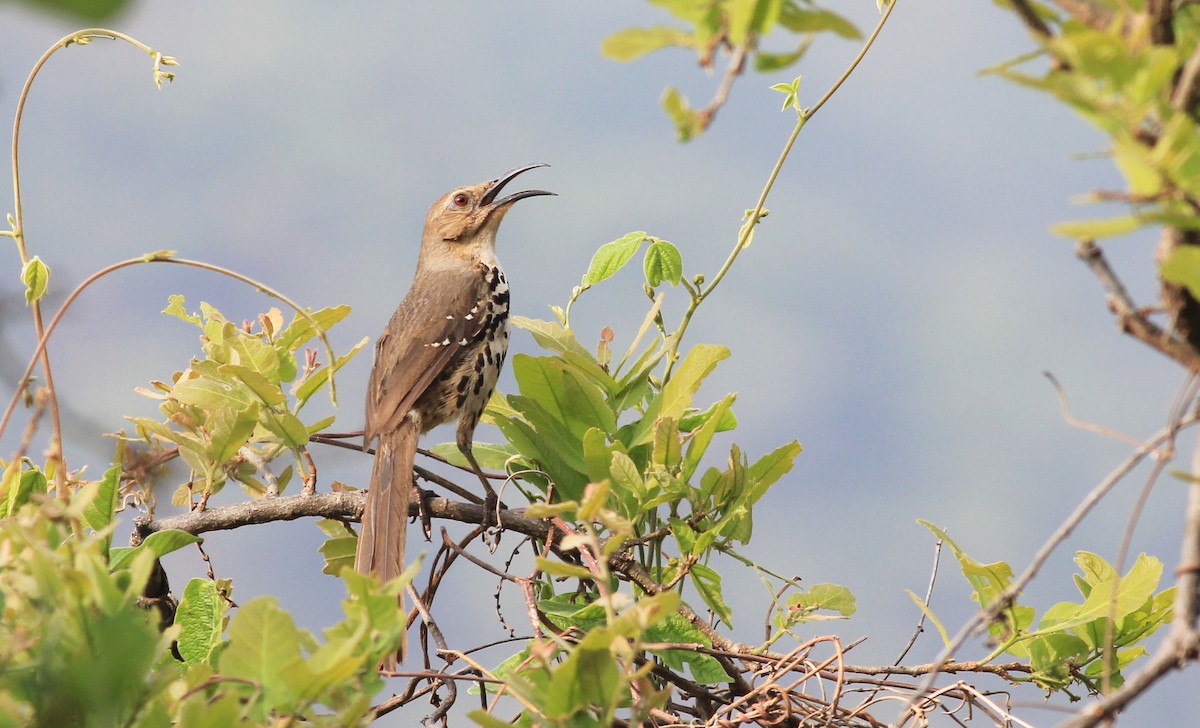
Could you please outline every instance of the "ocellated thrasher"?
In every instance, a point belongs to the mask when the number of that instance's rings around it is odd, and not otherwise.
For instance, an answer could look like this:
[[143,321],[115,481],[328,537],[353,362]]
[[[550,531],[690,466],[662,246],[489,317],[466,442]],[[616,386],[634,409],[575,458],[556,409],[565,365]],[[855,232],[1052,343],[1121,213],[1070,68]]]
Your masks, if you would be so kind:
[[[528,190],[497,198],[504,186],[521,173],[545,165],[535,164],[515,169],[492,181],[451,190],[434,203],[428,213],[416,272],[410,289],[379,338],[367,393],[364,448],[378,440],[355,560],[355,569],[385,581],[400,575],[404,567],[405,533],[414,486],[413,467],[419,435],[436,426],[457,419],[456,443],[483,483],[491,508],[496,498],[472,454],[472,439],[477,423],[492,393],[506,355],[508,342],[509,286],[493,249],[499,224],[514,202],[528,197],[554,194],[541,190]],[[383,669],[394,669],[395,658],[384,662]]]

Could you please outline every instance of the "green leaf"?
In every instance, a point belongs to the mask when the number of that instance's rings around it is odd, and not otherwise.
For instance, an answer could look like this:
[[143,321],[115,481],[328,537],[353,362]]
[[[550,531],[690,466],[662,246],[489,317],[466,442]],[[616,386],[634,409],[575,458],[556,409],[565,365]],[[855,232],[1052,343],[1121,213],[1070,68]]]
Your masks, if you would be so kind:
[[664,240],[654,239],[647,248],[644,259],[644,271],[647,282],[652,288],[659,286],[664,280],[675,286],[680,282],[683,273],[682,258],[678,249],[672,244]]
[[765,73],[778,71],[793,65],[804,57],[812,43],[813,38],[809,35],[799,46],[796,50],[784,53],[773,53],[762,51],[757,52],[754,57],[755,70]]
[[364,347],[370,338],[365,336],[344,355],[337,358],[332,367],[327,366],[319,369],[292,387],[293,393],[297,400],[296,411],[303,407],[314,393],[328,381],[331,372],[337,372]]
[[716,345],[698,344],[690,350],[676,369],[671,378],[651,403],[646,412],[633,429],[632,436],[628,444],[632,447],[650,442],[655,422],[660,417],[679,418],[690,404],[691,400],[704,378],[714,369],[718,362],[728,357],[731,353],[727,347]]
[[[974,599],[984,608],[990,607],[1010,584],[1013,577],[1012,568],[1005,562],[983,564],[969,557],[948,535],[944,530],[927,521],[917,520],[951,548],[963,573],[972,587]],[[1018,633],[1023,632],[1032,624],[1034,613],[1032,608],[1014,602],[1000,614],[1001,620],[989,624],[989,632],[1003,642],[1007,642]],[[1020,645],[1009,645],[1008,652],[1020,658],[1028,651]]]
[[226,601],[219,596],[214,582],[208,579],[192,578],[186,586],[176,612],[175,622],[181,629],[177,642],[179,652],[185,662],[209,664],[222,641]]
[[809,615],[819,610],[835,612],[844,617],[849,617],[856,612],[856,600],[852,593],[847,587],[829,583],[822,583],[813,586],[805,591],[791,596],[788,601],[789,607],[799,610]]
[[763,456],[748,468],[746,476],[749,483],[748,494],[749,503],[756,503],[771,485],[775,483],[792,469],[795,458],[803,451],[799,441],[792,441]]
[[566,660],[553,670],[544,711],[548,718],[563,718],[589,705],[607,706],[615,702],[624,685],[615,660],[608,647],[614,638],[606,629],[600,628],[588,633],[570,652]]
[[694,43],[691,35],[676,28],[664,26],[637,28],[627,28],[610,35],[602,41],[600,50],[603,56],[619,61],[627,62],[654,51],[671,46],[692,47]]
[[854,24],[842,16],[829,10],[819,9],[805,9],[790,0],[785,2],[778,19],[780,25],[796,33],[808,33],[831,32],[838,36],[848,40],[858,40],[862,39],[862,34]]
[[47,480],[43,472],[35,468],[28,470],[21,471],[21,461],[14,459],[4,471],[4,480],[7,491],[4,510],[0,517],[7,517],[15,513],[17,509],[29,502],[33,494],[45,494],[47,490]]
[[586,289],[610,277],[626,265],[647,237],[646,232],[631,232],[618,239],[602,245],[597,249],[581,282],[582,289]]
[[24,264],[21,273],[21,279],[25,287],[25,297],[27,305],[39,300],[45,295],[48,285],[48,281],[50,274],[50,269],[36,254]]
[[709,422],[709,421],[719,409],[723,411],[715,426],[715,432],[724,432],[736,429],[738,425],[738,420],[732,409],[722,408],[722,402],[716,402],[704,411],[693,410],[686,413],[679,419],[678,428],[681,432],[690,433]]
[[1137,215],[1125,215],[1112,218],[1106,218],[1059,223],[1051,226],[1051,230],[1054,234],[1074,239],[1093,239],[1111,237],[1127,234],[1143,226],[1147,222]]
[[721,591],[721,575],[715,570],[703,564],[697,563],[690,567],[689,574],[695,587],[702,598],[716,616],[732,629],[732,611],[726,603]]
[[[120,502],[120,477],[123,469],[121,463],[117,462],[106,471],[101,481],[88,485],[96,489],[95,495],[83,510],[83,517],[89,528],[98,532],[106,528],[112,521],[117,508]],[[102,543],[103,550],[108,551],[111,541],[111,534]]]
[[611,375],[601,367],[599,363],[589,350],[577,341],[572,331],[557,323],[518,316],[513,316],[510,320],[513,325],[529,332],[540,347],[559,354],[562,360],[599,385],[607,392],[611,393],[616,390],[616,384]]
[[1185,286],[1195,296],[1200,297],[1200,246],[1183,245],[1175,247],[1161,264],[1160,273],[1165,281]]
[[[472,450],[477,462],[482,469],[504,472],[510,460],[521,455],[516,448],[507,443],[487,443],[478,441],[473,443]],[[470,464],[454,442],[439,443],[430,448],[430,452],[447,460],[450,464],[462,468],[470,469]]]
[[275,339],[274,343],[280,350],[294,352],[318,334],[318,329],[313,326],[309,319],[315,322],[321,331],[327,331],[334,325],[346,317],[352,309],[346,305],[340,305],[335,307],[321,309],[310,313],[308,319],[297,313],[289,325]]
[[664,92],[661,101],[662,107],[675,126],[678,140],[682,142],[688,141],[702,133],[704,129],[704,123],[699,114],[692,110],[685,97],[674,87],[668,87]]
[[682,478],[686,481],[690,479],[695,472],[708,448],[721,422],[729,412],[736,398],[736,394],[731,393],[709,410],[711,414],[706,422],[690,436],[683,462]]
[[264,694],[264,706],[267,710],[291,708],[299,687],[284,676],[293,671],[303,662],[300,650],[301,635],[290,615],[279,607],[274,596],[262,596],[245,603],[238,609],[230,623],[228,633],[228,647],[223,650],[219,659],[220,672],[228,677],[248,680],[260,686]]
[[197,314],[189,314],[184,307],[185,297],[177,294],[169,296],[167,306],[161,313],[173,316],[187,323],[190,323],[199,327],[203,325],[201,319]]
[[118,547],[110,550],[110,569],[114,571],[127,567],[142,550],[148,551],[160,557],[191,544],[201,542],[201,538],[181,530],[170,529],[151,533],[138,547]]

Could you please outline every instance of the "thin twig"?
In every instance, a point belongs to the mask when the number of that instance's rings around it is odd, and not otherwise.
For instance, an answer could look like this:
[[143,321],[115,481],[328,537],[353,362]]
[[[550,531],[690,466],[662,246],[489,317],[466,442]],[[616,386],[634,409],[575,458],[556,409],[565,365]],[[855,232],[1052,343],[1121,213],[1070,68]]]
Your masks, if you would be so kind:
[[1137,439],[1107,427],[1083,421],[1073,416],[1065,390],[1057,378],[1050,371],[1043,371],[1043,375],[1048,379],[1056,391],[1059,401],[1061,417],[1068,425],[1123,442],[1129,445],[1136,446],[1141,443]]

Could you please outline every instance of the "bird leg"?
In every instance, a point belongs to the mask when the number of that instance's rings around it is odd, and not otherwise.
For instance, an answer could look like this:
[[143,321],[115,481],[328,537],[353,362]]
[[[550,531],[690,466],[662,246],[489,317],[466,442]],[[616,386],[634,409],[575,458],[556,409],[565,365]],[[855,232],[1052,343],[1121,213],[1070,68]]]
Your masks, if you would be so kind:
[[[485,509],[483,526],[485,527],[485,539],[492,550],[498,545],[499,523],[499,502],[496,494],[473,454],[472,444],[468,442],[464,443],[460,442],[458,447],[468,461],[483,486],[485,495]],[[495,541],[490,537],[495,536]]]

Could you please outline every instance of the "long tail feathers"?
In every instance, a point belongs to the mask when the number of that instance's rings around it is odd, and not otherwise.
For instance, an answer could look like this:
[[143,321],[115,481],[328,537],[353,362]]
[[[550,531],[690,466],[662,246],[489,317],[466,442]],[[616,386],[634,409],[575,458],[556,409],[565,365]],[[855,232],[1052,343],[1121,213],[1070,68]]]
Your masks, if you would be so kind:
[[[355,561],[356,570],[364,574],[374,574],[382,583],[400,575],[404,569],[405,541],[409,507],[413,485],[413,466],[419,433],[415,424],[405,420],[398,429],[380,436],[362,520]],[[381,667],[385,670],[395,670],[397,659],[403,660],[406,648],[402,645],[397,655],[385,660]],[[403,611],[403,597],[398,607]]]

